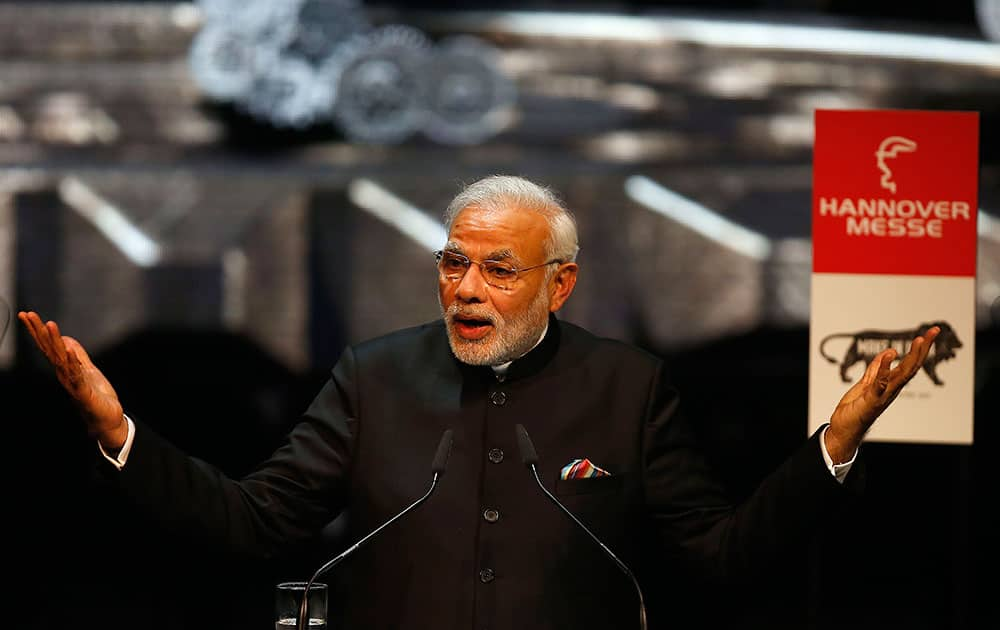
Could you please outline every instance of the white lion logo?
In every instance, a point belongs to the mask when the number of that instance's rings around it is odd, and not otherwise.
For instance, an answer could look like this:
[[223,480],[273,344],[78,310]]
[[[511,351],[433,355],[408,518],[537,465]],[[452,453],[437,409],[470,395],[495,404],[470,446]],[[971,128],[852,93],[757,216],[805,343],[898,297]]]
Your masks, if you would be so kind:
[[880,181],[882,187],[888,189],[894,194],[896,193],[896,183],[892,181],[892,172],[885,162],[886,158],[895,158],[899,152],[915,152],[917,148],[917,142],[901,136],[889,136],[881,142],[875,154],[877,161],[877,167],[881,170],[883,174]]

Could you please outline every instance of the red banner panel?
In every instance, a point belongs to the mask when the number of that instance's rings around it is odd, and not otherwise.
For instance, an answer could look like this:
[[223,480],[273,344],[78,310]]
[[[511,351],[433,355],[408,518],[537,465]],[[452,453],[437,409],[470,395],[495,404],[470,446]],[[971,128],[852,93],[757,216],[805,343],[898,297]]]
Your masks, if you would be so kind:
[[812,229],[814,273],[856,273],[910,275],[975,276],[976,266],[979,114],[975,112],[896,110],[817,110],[815,116]]

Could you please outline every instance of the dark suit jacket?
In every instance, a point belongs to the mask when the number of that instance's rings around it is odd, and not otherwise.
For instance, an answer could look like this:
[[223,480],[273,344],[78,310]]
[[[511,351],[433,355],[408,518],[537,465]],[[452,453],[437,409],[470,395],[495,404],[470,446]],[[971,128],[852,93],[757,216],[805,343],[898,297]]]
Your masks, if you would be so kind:
[[[141,425],[127,464],[118,477],[122,487],[150,513],[171,526],[239,552],[269,557],[309,537],[349,506],[352,541],[377,527],[428,491],[431,459],[445,429],[455,432],[446,472],[429,500],[367,544],[336,570],[348,576],[343,608],[331,610],[337,629],[415,628],[504,630],[637,627],[637,599],[634,587],[593,541],[543,494],[519,455],[514,425],[524,424],[538,452],[540,481],[652,587],[650,569],[722,580],[752,576],[784,551],[800,549],[821,518],[830,515],[848,493],[825,468],[815,436],[769,477],[747,501],[734,510],[706,467],[691,428],[679,410],[679,397],[663,379],[660,359],[618,341],[603,339],[553,317],[544,341],[499,378],[488,368],[466,366],[453,358],[442,322],[410,328],[346,349],[327,382],[281,448],[246,479],[230,480],[203,462],[188,458]],[[612,474],[604,478],[560,480],[560,469],[573,459],[585,457]],[[671,593],[645,592],[647,601],[671,597]]]

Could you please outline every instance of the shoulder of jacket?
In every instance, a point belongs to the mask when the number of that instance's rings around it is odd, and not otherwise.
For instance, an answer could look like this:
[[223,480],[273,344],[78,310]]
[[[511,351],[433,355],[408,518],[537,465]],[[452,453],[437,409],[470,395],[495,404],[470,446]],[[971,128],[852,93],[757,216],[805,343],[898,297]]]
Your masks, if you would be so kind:
[[435,320],[418,325],[397,330],[350,345],[355,356],[379,355],[387,353],[391,354],[399,352],[423,349],[427,345],[438,345],[443,342],[447,343],[443,320]]
[[567,343],[596,351],[610,357],[615,357],[622,361],[646,364],[652,367],[662,364],[662,358],[647,350],[633,344],[616,338],[599,336],[580,326],[563,320],[559,320],[562,334]]

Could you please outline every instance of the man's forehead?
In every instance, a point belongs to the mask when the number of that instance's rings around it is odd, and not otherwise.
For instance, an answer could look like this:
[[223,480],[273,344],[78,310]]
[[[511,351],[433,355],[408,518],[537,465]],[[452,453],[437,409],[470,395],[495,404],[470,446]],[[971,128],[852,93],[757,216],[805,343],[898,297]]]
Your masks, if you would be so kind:
[[511,202],[496,202],[490,205],[482,206],[473,204],[465,207],[458,211],[455,215],[454,222],[465,220],[485,220],[508,221],[519,218],[523,218],[534,213],[522,208],[518,204]]
[[515,256],[520,252],[540,245],[548,237],[549,231],[548,221],[539,213],[521,208],[514,204],[485,208],[469,206],[457,213],[450,226],[448,245],[467,246],[488,244],[493,253]]

